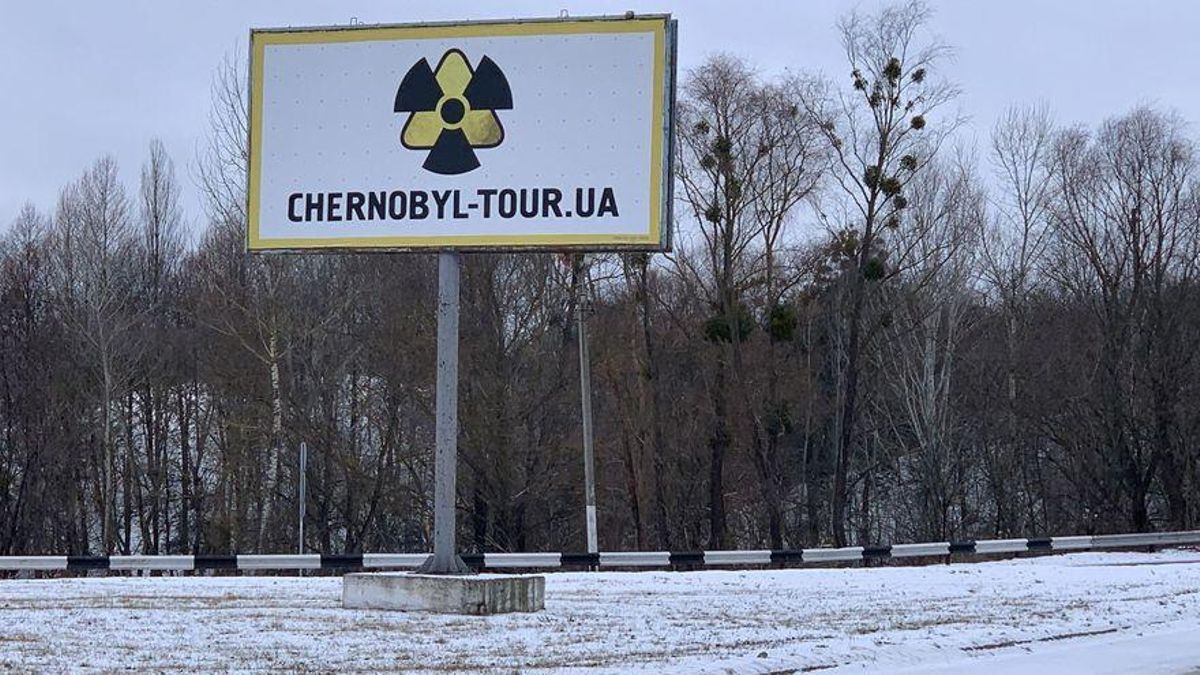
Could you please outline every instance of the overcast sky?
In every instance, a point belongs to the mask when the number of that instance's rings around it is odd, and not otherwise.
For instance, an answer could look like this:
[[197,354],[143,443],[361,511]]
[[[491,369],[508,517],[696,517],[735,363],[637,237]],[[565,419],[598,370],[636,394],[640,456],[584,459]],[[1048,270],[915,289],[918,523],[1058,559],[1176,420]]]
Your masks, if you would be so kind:
[[[461,3],[450,0],[330,1],[207,0],[187,3],[158,0],[0,0],[0,230],[7,228],[26,200],[50,212],[62,185],[74,179],[96,158],[107,153],[116,157],[128,186],[133,190],[150,138],[160,137],[174,158],[182,181],[189,221],[198,225],[204,218],[192,177],[195,152],[205,133],[212,73],[225,56],[244,50],[250,27],[368,22],[397,23],[441,20],[557,16],[564,7],[574,16],[621,13],[628,9],[646,13],[671,12],[679,21],[680,76],[710,53],[722,51],[743,55],[767,74],[792,69],[844,76],[841,52],[833,25],[839,15],[857,6],[870,11],[879,1],[805,0],[659,0],[648,2],[508,0]],[[1200,3],[1192,0],[935,0],[932,31],[958,50],[947,70],[964,91],[960,106],[972,119],[967,136],[984,140],[997,116],[1011,104],[1046,102],[1061,122],[1092,124],[1144,102],[1175,110],[1194,124],[1200,120]]]

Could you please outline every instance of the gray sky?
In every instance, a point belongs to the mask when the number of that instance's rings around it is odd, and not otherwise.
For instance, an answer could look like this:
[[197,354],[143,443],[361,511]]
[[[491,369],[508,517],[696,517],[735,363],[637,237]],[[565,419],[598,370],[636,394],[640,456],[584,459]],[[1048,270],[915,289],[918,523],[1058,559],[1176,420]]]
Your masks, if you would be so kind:
[[[178,165],[189,222],[199,225],[204,217],[192,177],[194,157],[205,133],[212,74],[224,56],[244,49],[250,27],[368,22],[396,23],[439,20],[555,16],[565,7],[575,16],[637,12],[671,12],[679,21],[680,76],[710,53],[723,50],[744,56],[767,74],[789,68],[843,77],[845,69],[833,24],[838,16],[854,7],[875,9],[879,1],[655,0],[651,2],[512,0],[464,3],[445,0],[372,1],[264,0],[209,0],[185,3],[162,0],[0,0],[0,230],[6,229],[27,200],[46,212],[53,209],[60,186],[78,177],[95,158],[110,153],[118,160],[125,181],[133,191],[151,137],[161,138]],[[1144,102],[1175,110],[1192,123],[1200,121],[1200,39],[1200,3],[1189,0],[934,0],[933,32],[958,50],[947,70],[964,91],[960,106],[972,119],[966,138],[984,140],[998,114],[1014,103],[1047,102],[1060,122],[1092,124]]]

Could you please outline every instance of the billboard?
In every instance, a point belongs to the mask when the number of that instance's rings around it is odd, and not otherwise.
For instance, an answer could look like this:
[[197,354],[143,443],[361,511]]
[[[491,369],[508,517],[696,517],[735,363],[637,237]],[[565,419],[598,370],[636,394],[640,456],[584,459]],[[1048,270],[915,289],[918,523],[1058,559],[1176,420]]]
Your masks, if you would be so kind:
[[663,250],[669,249],[671,127],[674,85],[675,24],[668,15],[638,17],[251,30],[248,196],[248,247],[251,251],[322,250],[494,249]]

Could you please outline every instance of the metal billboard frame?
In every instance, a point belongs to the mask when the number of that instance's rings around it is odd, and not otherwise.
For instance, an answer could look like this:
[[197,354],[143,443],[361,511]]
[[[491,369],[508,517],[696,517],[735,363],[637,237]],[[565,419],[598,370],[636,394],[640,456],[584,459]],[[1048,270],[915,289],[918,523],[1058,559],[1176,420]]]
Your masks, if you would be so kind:
[[[472,21],[259,28],[250,30],[248,69],[248,141],[246,207],[247,221],[246,250],[253,254],[325,253],[387,253],[453,251],[503,252],[572,251],[619,252],[670,252],[673,242],[674,174],[673,170],[675,93],[677,74],[677,21],[668,14],[629,14],[622,15]],[[660,168],[652,173],[651,195],[657,194],[657,222],[650,223],[651,236],[643,239],[638,235],[581,235],[568,233],[545,235],[474,235],[442,237],[377,237],[310,239],[276,238],[264,241],[258,236],[260,227],[261,137],[262,110],[254,104],[261,101],[263,65],[260,52],[267,44],[334,43],[397,39],[397,33],[408,33],[411,38],[563,34],[597,32],[597,26],[611,26],[603,32],[637,32],[637,29],[621,30],[620,24],[632,22],[661,22],[661,33],[655,28],[656,42],[654,76],[661,98],[653,104],[657,111],[651,153],[657,152]]]

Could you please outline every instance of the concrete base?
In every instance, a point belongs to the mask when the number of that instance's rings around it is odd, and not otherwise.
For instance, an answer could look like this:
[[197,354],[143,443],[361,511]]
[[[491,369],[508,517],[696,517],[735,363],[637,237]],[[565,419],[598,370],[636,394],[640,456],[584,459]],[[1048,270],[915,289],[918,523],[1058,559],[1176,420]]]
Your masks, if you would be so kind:
[[534,612],[544,609],[545,577],[538,575],[509,575],[487,574],[461,575],[432,575],[409,573],[354,573],[343,576],[343,607],[349,609],[379,609],[457,614],[486,615],[515,612]]

